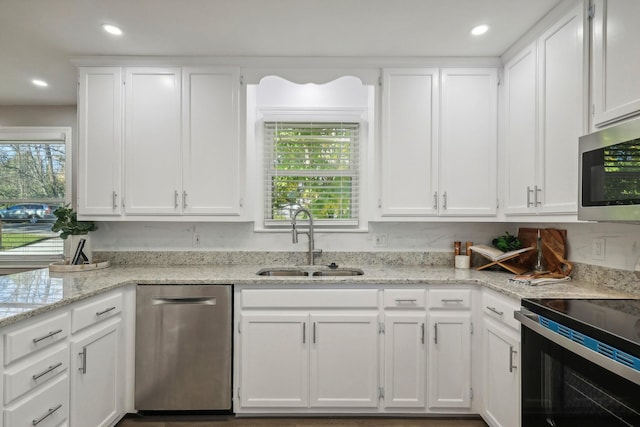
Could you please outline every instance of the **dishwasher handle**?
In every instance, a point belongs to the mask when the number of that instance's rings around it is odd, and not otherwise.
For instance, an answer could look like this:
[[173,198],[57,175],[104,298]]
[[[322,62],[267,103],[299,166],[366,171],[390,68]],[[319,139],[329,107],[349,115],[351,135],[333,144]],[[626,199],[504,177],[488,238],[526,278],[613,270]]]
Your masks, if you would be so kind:
[[216,305],[216,297],[152,297],[152,304],[155,305]]

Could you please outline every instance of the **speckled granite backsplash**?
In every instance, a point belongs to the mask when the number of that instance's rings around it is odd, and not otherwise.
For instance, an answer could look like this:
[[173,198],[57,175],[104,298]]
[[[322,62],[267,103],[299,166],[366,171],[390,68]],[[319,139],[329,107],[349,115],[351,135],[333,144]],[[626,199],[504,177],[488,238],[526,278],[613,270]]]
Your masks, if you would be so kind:
[[[94,259],[110,260],[113,265],[263,265],[294,265],[307,264],[307,252],[260,252],[238,251],[234,252],[214,251],[151,251],[105,252],[93,251]],[[418,265],[440,267],[453,267],[453,254],[449,252],[325,252],[316,258],[316,264],[325,265],[334,262],[340,265],[358,266],[375,265],[405,266]],[[582,280],[596,284],[603,284],[622,291],[640,295],[640,280],[633,271],[620,270],[586,264],[574,263],[573,279]]]

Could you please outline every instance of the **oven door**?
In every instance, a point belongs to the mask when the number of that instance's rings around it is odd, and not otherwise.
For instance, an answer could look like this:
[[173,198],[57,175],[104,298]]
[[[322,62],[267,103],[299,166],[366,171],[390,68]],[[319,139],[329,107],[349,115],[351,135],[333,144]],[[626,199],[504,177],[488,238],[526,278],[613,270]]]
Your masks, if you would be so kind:
[[[522,333],[521,377],[522,391],[522,427],[565,426],[595,427],[640,426],[640,386],[620,374],[601,366],[602,362],[599,357],[591,358],[588,352],[601,356],[588,348],[585,352],[578,350],[581,355],[569,349],[574,343],[558,334],[558,339],[547,334],[555,334],[532,322],[531,325],[517,316],[523,324]],[[565,347],[563,340],[571,343]]]

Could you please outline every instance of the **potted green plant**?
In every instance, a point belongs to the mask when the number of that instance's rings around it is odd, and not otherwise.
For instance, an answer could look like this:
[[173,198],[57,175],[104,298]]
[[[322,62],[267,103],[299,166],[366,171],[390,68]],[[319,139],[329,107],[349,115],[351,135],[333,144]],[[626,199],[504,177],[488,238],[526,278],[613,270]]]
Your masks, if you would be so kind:
[[56,232],[60,231],[60,236],[65,242],[65,259],[69,259],[74,253],[81,239],[85,238],[85,243],[83,251],[91,263],[92,257],[92,253],[88,233],[97,229],[96,224],[92,221],[79,221],[77,218],[77,212],[68,204],[55,209],[54,214],[57,218],[52,227],[52,231]]

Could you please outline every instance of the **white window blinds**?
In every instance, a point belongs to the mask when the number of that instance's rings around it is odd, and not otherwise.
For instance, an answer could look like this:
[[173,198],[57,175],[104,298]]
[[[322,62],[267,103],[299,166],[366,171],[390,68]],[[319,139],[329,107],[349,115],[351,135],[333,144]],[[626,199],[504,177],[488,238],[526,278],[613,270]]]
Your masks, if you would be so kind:
[[358,225],[359,208],[359,162],[360,128],[359,123],[264,122],[265,152],[265,226],[288,225],[295,210],[301,207],[309,209],[318,225],[346,226],[350,227]]

